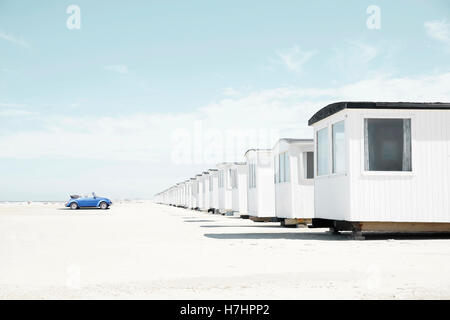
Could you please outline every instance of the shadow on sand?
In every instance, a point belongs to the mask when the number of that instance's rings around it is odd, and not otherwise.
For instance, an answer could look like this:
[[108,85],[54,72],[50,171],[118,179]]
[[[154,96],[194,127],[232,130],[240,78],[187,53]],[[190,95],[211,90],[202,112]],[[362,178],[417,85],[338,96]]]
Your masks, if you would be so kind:
[[93,211],[106,212],[110,210],[110,208],[103,210],[99,208],[90,207],[88,208],[79,208],[75,210],[73,210],[70,208],[57,208],[57,210],[68,211],[74,212],[74,213],[82,211]]

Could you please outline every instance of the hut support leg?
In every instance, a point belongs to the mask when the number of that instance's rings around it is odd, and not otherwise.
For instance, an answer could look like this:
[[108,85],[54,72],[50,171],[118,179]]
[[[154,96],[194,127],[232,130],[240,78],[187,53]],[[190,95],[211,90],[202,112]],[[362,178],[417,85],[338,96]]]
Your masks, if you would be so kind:
[[365,240],[365,238],[362,233],[361,226],[359,223],[354,223],[352,229],[352,239],[355,240]]
[[339,229],[338,229],[334,227],[330,227],[329,230],[330,233],[334,235],[338,235],[340,234]]

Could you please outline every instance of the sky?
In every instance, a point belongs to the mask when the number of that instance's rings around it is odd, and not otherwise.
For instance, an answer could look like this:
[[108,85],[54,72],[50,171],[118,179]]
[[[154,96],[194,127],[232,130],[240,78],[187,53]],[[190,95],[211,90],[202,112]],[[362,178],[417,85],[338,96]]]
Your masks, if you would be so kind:
[[450,101],[450,2],[445,0],[375,1],[351,0],[343,2],[320,1],[205,1],[166,1],[0,0],[0,201],[65,200],[69,194],[93,192],[116,199],[150,199],[156,193],[225,161],[242,161],[247,148],[271,148],[278,138],[311,138],[313,132],[306,122],[315,112],[329,103],[340,101]]

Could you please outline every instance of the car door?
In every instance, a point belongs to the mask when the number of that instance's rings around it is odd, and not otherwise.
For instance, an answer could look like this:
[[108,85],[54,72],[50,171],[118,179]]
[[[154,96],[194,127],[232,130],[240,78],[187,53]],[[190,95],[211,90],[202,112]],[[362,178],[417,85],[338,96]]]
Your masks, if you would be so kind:
[[86,202],[86,206],[91,207],[96,207],[98,202],[98,199],[93,196],[90,196],[85,199],[87,199]]
[[89,198],[87,197],[84,197],[77,199],[78,205],[80,207],[88,207],[89,205]]

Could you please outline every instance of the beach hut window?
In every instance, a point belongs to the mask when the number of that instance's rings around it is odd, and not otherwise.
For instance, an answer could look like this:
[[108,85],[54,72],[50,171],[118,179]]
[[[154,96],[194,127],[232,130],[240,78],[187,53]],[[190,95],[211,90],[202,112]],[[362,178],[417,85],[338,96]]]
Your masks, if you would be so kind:
[[333,173],[341,173],[345,172],[345,123],[343,120],[332,125],[332,137],[333,159]]
[[289,162],[289,157],[287,152],[284,152],[275,157],[275,183],[278,183],[289,182],[290,169]]
[[[301,170],[298,170],[299,176],[299,182],[303,179],[313,179],[314,177],[314,153],[312,152],[304,152],[303,155],[303,161],[304,165],[303,176]],[[299,156],[298,161],[298,168],[302,168],[300,163],[301,159]]]
[[364,152],[365,166],[365,171],[412,171],[411,158],[411,119],[364,119],[364,138],[365,148]]
[[329,146],[328,131],[328,127],[327,127],[317,131],[317,174],[318,176],[325,175],[329,173]]

